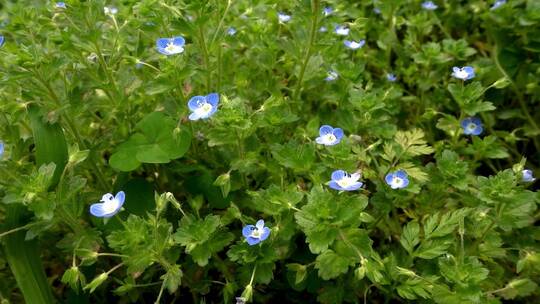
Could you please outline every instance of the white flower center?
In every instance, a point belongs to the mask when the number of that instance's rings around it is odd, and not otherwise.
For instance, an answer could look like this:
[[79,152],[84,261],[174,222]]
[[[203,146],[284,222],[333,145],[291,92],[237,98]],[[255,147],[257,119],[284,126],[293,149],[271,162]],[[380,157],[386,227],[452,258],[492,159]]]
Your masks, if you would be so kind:
[[467,127],[468,130],[473,131],[477,128],[477,125],[473,123],[469,123]]
[[212,105],[206,102],[202,103],[195,111],[199,116],[205,116],[209,114],[212,110]]
[[337,139],[335,135],[330,133],[331,134],[328,134],[324,135],[324,141],[328,144],[334,143]]
[[250,237],[259,239],[261,237],[262,233],[262,231],[257,228],[254,228],[251,232]]
[[401,178],[394,176],[392,180],[392,184],[397,187],[399,187],[403,184],[403,180]]
[[174,53],[179,53],[183,51],[183,47],[175,45],[173,42],[169,42],[165,48],[165,50],[169,53],[173,54]]
[[456,77],[462,79],[464,79],[468,77],[468,73],[465,70],[461,69],[459,71],[455,73]]
[[111,196],[112,197],[107,197],[102,199],[103,205],[103,210],[108,214],[113,212],[117,209],[119,204],[117,200]]
[[336,182],[339,186],[343,188],[347,188],[354,184],[357,180],[355,179],[351,176],[344,176],[343,178]]

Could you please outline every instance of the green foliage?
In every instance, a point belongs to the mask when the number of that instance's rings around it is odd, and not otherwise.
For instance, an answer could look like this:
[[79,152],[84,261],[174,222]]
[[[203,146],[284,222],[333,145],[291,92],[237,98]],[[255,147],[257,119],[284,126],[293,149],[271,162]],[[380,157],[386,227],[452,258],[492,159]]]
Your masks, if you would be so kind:
[[[0,3],[0,88],[0,139],[5,147],[0,159],[0,303],[234,303],[236,296],[255,303],[539,303],[540,247],[538,180],[525,181],[523,170],[529,168],[537,179],[540,174],[540,6],[535,0],[510,1],[492,10],[493,1],[433,1],[439,6],[434,12],[423,9],[419,0],[326,1],[185,1],[125,0],[120,2],[66,0],[66,8],[56,7],[54,1],[7,0]],[[88,211],[105,193],[126,193],[124,206],[112,218],[97,218]],[[190,120],[189,99],[216,92],[220,96],[216,112],[206,119]],[[360,174],[361,189],[340,192],[329,186],[335,169]],[[177,36],[185,38],[184,52],[168,56],[156,51],[156,39]],[[267,239],[250,246],[243,228],[262,219],[270,231]],[[337,145],[325,146],[315,141],[323,124],[344,130]],[[399,170],[407,173],[408,186],[393,190],[384,177]],[[461,121],[473,117],[481,121],[482,133],[468,136]],[[473,66],[476,76],[465,81],[452,76],[453,67]],[[344,40],[366,40],[363,47],[353,51],[344,46]],[[333,32],[340,24],[351,30],[346,37]],[[103,7],[117,5],[118,13],[105,13]],[[279,21],[278,12],[292,15],[290,21]],[[331,70],[338,78],[325,80]]]

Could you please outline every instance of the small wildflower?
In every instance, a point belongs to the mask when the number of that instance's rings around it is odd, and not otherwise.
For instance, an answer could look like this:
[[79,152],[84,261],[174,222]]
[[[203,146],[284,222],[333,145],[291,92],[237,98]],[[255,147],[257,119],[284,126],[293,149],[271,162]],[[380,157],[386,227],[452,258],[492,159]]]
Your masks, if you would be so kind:
[[328,31],[327,27],[323,26],[321,26],[319,30],[319,32],[327,32]]
[[397,170],[399,171],[392,172],[387,174],[385,178],[386,183],[393,189],[399,189],[407,187],[409,183],[408,177],[407,173],[403,170]]
[[344,191],[354,191],[359,189],[364,183],[358,181],[362,175],[360,173],[356,173],[350,174],[343,170],[335,170],[331,176],[331,180],[328,184],[330,188],[337,190]]
[[278,12],[278,18],[280,23],[286,23],[290,21],[291,20],[291,16],[281,12]]
[[336,71],[332,70],[330,71],[328,71],[327,77],[324,79],[327,81],[333,81],[337,79],[339,75],[338,74]]
[[461,126],[463,129],[463,133],[466,135],[479,135],[483,132],[483,127],[482,123],[480,119],[476,117],[470,117],[463,119],[461,122]]
[[463,80],[468,80],[474,78],[475,76],[474,68],[469,66],[466,66],[461,68],[457,67],[453,67],[453,71],[451,75],[456,78]]
[[330,7],[325,7],[323,10],[323,12],[324,16],[328,16],[332,14],[333,13],[333,9]]
[[118,9],[116,7],[110,6],[105,6],[104,8],[104,12],[107,16],[108,15],[112,16],[117,14],[118,13]]
[[528,169],[524,169],[523,171],[522,169],[522,181],[525,182],[533,182],[537,179],[533,176],[533,174],[532,170]]
[[1,35],[0,36],[0,47],[2,47],[4,43],[5,39],[5,37]]
[[95,63],[97,59],[97,54],[92,52],[93,53],[91,53],[86,57],[88,61],[89,61],[93,63]]
[[5,149],[5,147],[3,141],[0,141],[0,159],[1,159],[4,153]]
[[381,14],[381,12],[380,8],[376,7],[373,9],[373,12],[376,14]]
[[122,190],[115,195],[114,197],[110,192],[102,196],[101,203],[95,203],[90,206],[90,213],[95,216],[98,217],[110,218],[120,211],[121,208],[124,203],[125,199],[125,194]]
[[246,299],[243,297],[236,297],[235,300],[236,300],[236,304],[244,304],[246,303]]
[[206,119],[210,117],[217,111],[219,100],[219,95],[216,93],[212,93],[205,96],[193,96],[188,102],[189,111],[193,112],[189,115],[189,119],[193,121],[201,119]]
[[397,79],[396,75],[392,73],[388,73],[387,72],[386,77],[389,82],[395,82]]
[[55,8],[62,9],[66,9],[67,7],[65,3],[66,2],[56,2],[55,4]]
[[505,4],[506,4],[506,0],[498,0],[492,5],[493,6],[489,9],[494,10],[500,7]]
[[161,38],[157,39],[156,43],[157,51],[165,55],[170,55],[179,54],[183,52],[184,52],[184,48],[185,42],[184,38],[180,36],[176,36],[178,37],[168,38]]
[[227,31],[227,34],[230,36],[234,36],[237,32],[237,30],[233,27],[229,27]]
[[361,40],[357,42],[355,41],[345,40],[344,43],[345,46],[350,49],[355,50],[356,50],[363,47],[365,44],[365,40]]
[[334,31],[336,35],[345,36],[349,35],[350,29],[345,26],[341,25],[337,26],[336,26]]
[[270,234],[270,228],[264,226],[264,222],[262,219],[257,221],[258,222],[254,225],[247,225],[242,229],[242,233],[246,240],[249,245],[255,245],[267,239]]
[[435,10],[439,7],[436,4],[431,1],[426,1],[422,3],[422,7],[427,10]]
[[338,144],[341,140],[344,134],[342,129],[340,128],[334,128],[328,125],[324,125],[320,127],[319,132],[319,137],[316,138],[316,143],[328,146],[330,146]]

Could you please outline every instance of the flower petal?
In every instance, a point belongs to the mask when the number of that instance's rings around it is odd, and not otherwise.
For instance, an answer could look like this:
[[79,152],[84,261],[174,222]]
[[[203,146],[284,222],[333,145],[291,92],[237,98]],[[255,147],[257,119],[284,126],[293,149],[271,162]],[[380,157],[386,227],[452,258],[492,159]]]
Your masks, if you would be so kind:
[[271,230],[269,227],[264,227],[263,231],[260,237],[260,241],[264,241],[265,240],[269,237]]
[[331,174],[331,178],[333,181],[337,181],[340,180],[347,175],[347,172],[343,170],[336,170]]
[[198,113],[194,112],[195,113],[191,113],[188,117],[188,119],[193,121],[198,120],[202,118]]
[[260,230],[262,230],[264,227],[264,220],[261,219],[257,221],[255,226]]
[[193,111],[197,110],[200,106],[202,104],[206,101],[205,97],[203,96],[193,96],[188,102],[188,108],[192,111]]
[[158,49],[162,49],[166,48],[169,43],[170,39],[168,38],[160,38],[156,40],[156,45]]
[[261,240],[258,238],[248,237],[246,238],[247,242],[250,246],[258,244]]
[[179,36],[172,38],[172,40],[173,44],[177,46],[183,47],[185,44],[185,39],[183,37]]
[[125,195],[124,191],[120,191],[116,194],[115,198],[118,202],[120,205],[121,206],[122,206],[125,200]]
[[250,237],[252,230],[256,228],[255,227],[254,225],[245,225],[247,226],[243,227],[242,231],[242,235],[247,238]]
[[345,190],[335,181],[333,180],[328,183],[328,185],[329,187],[335,190],[339,190],[340,191]]
[[388,173],[385,177],[385,181],[388,185],[392,185],[392,182],[394,177],[394,173]]
[[105,217],[106,213],[107,214],[105,210],[103,208],[103,204],[101,203],[95,203],[90,206],[90,213],[95,216],[98,217]]
[[337,128],[333,129],[333,135],[339,140],[341,140],[344,134],[343,130],[340,128]]
[[219,95],[216,93],[211,93],[206,96],[206,101],[214,107],[214,108],[217,107],[217,106],[219,102]]
[[404,170],[399,170],[395,172],[395,176],[396,176],[402,179],[407,179],[408,175],[407,174]]
[[362,187],[363,183],[361,182],[357,182],[345,188],[344,190],[349,191],[353,191],[357,190]]
[[327,134],[332,134],[334,129],[329,125],[322,125],[319,130],[319,135],[322,136],[326,135]]

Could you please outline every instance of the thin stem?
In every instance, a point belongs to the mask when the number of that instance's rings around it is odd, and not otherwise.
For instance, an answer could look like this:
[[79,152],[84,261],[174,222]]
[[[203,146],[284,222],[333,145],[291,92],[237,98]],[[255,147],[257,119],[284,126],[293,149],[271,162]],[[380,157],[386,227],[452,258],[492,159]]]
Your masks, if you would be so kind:
[[253,269],[251,277],[250,282],[248,285],[248,286],[252,286],[253,282],[257,267],[257,266],[255,263],[254,269]]
[[209,64],[209,53],[206,45],[204,31],[202,26],[200,26],[199,29],[199,43],[203,53],[203,61],[206,71],[206,90],[207,92],[210,88],[211,80],[211,76]]
[[210,43],[210,45],[213,45],[220,31],[223,24],[225,18],[229,10],[231,4],[231,0],[228,0],[227,3],[226,7],[222,16],[222,17],[219,22],[213,37]]
[[293,94],[293,100],[296,100],[298,98],[301,91],[302,85],[303,80],[306,68],[312,54],[312,48],[316,38],[318,21],[318,17],[320,13],[319,10],[319,0],[312,0],[312,20],[310,32],[309,41],[303,61],[300,72],[297,84]]
[[153,303],[155,304],[159,304],[165,287],[165,280],[163,280],[158,296],[155,302]]
[[0,233],[0,239],[5,236],[10,235],[8,234],[14,233],[19,231],[28,229],[29,228],[38,224],[40,224],[40,222],[34,222],[20,227],[9,230],[2,233]]

